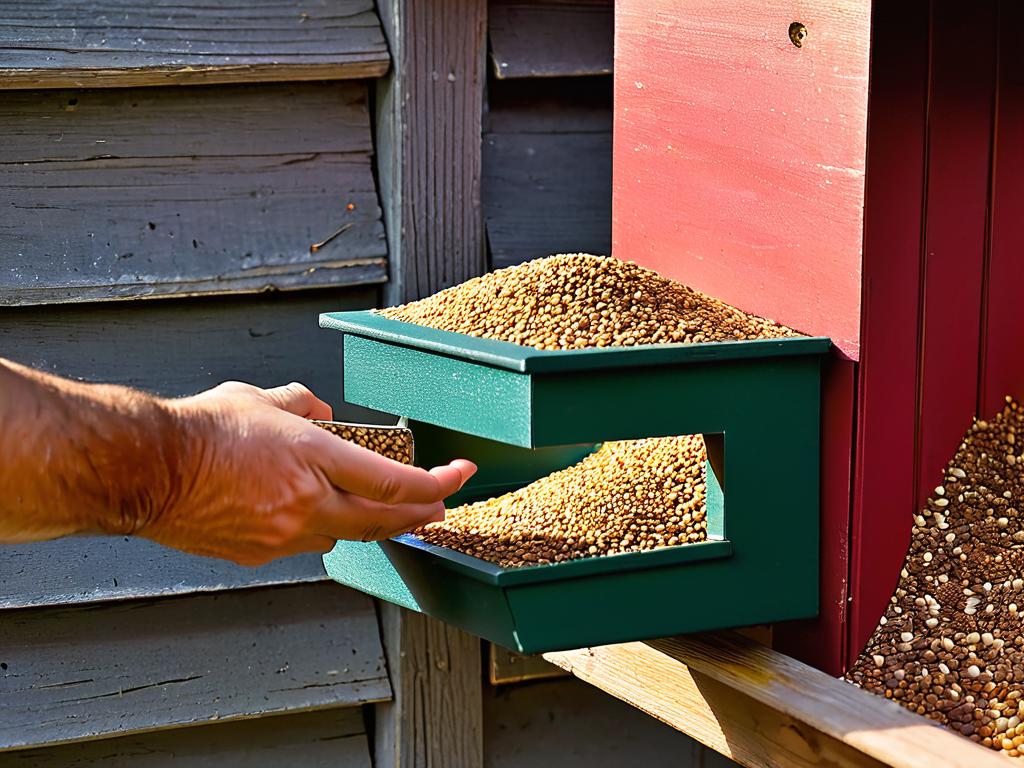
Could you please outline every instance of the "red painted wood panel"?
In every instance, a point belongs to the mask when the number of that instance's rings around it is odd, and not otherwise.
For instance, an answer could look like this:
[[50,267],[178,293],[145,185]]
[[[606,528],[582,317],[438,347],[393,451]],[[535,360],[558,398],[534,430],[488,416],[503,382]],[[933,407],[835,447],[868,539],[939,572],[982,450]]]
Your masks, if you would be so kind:
[[1003,2],[999,6],[997,100],[990,229],[990,248],[987,272],[979,411],[984,418],[999,410],[1006,394],[1024,399],[1024,324],[1021,314],[1024,286],[1024,54],[1024,7],[1018,2]]
[[820,615],[818,619],[774,625],[773,647],[831,674],[838,675],[843,671],[845,660],[845,624],[847,613],[848,583],[848,545],[850,525],[852,454],[854,427],[856,364],[848,360],[832,359],[826,366],[823,386],[822,417],[823,452],[821,459],[821,547]]
[[923,504],[972,421],[978,402],[982,292],[987,237],[994,96],[996,3],[992,0],[977,0],[969,8],[955,3],[935,3],[932,8],[930,88],[922,334],[919,379],[917,506]]
[[[806,332],[829,335],[851,359],[859,355],[862,212],[867,110],[869,4],[868,0],[692,0],[682,6],[674,0],[619,0],[616,8],[615,115],[613,179],[613,254],[651,267],[741,307],[778,320]],[[808,32],[800,48],[792,43],[788,32],[792,22],[803,22]]]
[[851,658],[857,655],[874,629],[892,593],[906,551],[916,500],[916,433],[919,320],[922,267],[921,246],[924,206],[929,50],[929,0],[905,0],[897,3],[880,0],[874,4],[866,186],[861,345],[858,390],[858,418],[853,522],[851,526],[849,644]]

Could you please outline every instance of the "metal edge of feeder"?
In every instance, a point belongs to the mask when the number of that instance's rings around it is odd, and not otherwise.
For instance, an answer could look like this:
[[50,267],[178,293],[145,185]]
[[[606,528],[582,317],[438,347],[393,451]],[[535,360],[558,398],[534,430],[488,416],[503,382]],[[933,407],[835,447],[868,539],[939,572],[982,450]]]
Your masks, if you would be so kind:
[[[667,617],[648,612],[638,621],[623,623],[614,611],[608,615],[591,608],[567,623],[552,621],[550,605],[575,594],[590,603],[607,589],[618,592],[618,609],[624,591],[641,597],[641,590],[657,583],[656,593],[677,585],[691,565],[701,565],[732,557],[732,544],[727,541],[709,541],[638,553],[627,553],[556,564],[507,569],[467,555],[402,537],[381,542],[341,542],[323,558],[328,575],[336,581],[414,611],[421,612],[521,652],[530,653],[664,635],[666,619],[674,632],[703,626],[703,615]],[[720,619],[715,626],[731,623]]]
[[667,364],[678,364],[824,354],[831,348],[831,339],[805,336],[750,340],[638,345],[633,347],[611,347],[570,350],[541,350],[508,342],[445,331],[387,318],[366,310],[320,314],[320,325],[324,328],[522,373],[548,373]]

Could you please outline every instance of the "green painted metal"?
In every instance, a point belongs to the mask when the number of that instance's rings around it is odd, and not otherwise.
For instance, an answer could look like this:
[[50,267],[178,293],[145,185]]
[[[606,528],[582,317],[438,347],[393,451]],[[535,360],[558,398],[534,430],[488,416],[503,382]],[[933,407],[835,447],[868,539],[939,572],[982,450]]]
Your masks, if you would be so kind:
[[[325,559],[329,575],[339,581],[437,617],[512,648],[534,652],[815,616],[818,609],[818,537],[820,361],[828,348],[827,339],[799,339],[564,352],[545,352],[398,323],[363,312],[323,316],[322,324],[344,331],[345,393],[349,401],[415,418],[419,453],[421,432],[434,455],[465,449],[467,458],[483,458],[481,490],[527,483],[533,474],[575,461],[571,453],[604,440],[680,434],[723,434],[726,483],[709,472],[709,532],[713,542],[510,570],[406,537],[379,544],[342,542]],[[525,449],[539,449],[530,461],[520,461]]]
[[529,449],[442,428],[422,422],[409,421],[409,427],[414,431],[417,464],[426,467],[444,465],[453,459],[471,456],[478,466],[478,471],[461,491],[447,500],[449,508],[465,503],[495,496],[517,489],[547,475],[577,462],[596,449],[595,444],[556,446],[538,449]]

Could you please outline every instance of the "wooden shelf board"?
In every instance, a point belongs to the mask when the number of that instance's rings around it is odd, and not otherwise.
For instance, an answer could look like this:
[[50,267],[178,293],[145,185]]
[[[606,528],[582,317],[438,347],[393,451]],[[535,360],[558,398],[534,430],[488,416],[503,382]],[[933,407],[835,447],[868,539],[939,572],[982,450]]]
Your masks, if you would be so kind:
[[720,632],[646,642],[628,643],[545,654],[543,658],[746,766],[893,766],[899,768],[941,765],[945,768],[979,768],[1008,765],[1006,757],[978,746],[922,717],[732,632]]

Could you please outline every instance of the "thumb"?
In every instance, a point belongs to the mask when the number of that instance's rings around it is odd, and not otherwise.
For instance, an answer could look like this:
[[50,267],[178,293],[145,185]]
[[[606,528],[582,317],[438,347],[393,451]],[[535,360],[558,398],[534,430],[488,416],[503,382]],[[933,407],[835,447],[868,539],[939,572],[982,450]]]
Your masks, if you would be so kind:
[[280,409],[301,417],[314,419],[329,420],[333,417],[331,406],[319,399],[306,387],[297,381],[286,385],[264,390],[264,395],[271,404]]

